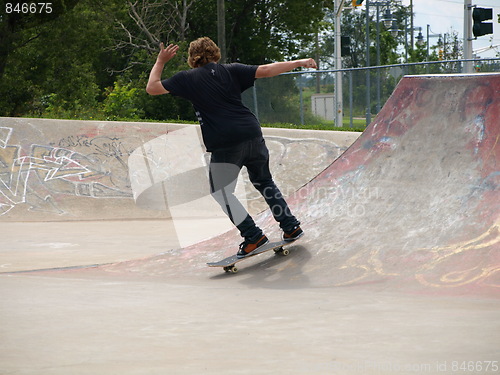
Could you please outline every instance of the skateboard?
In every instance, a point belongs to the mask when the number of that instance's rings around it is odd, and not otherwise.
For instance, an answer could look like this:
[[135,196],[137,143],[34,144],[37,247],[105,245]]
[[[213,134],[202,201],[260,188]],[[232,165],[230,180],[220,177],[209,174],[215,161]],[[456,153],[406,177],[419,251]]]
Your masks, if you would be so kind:
[[217,262],[210,262],[206,264],[210,267],[223,267],[224,271],[228,273],[238,273],[238,268],[234,265],[239,262],[263,253],[273,250],[276,254],[280,255],[285,256],[289,255],[289,250],[282,247],[293,244],[298,240],[292,241],[286,241],[282,240],[280,241],[268,242],[268,243],[258,248],[255,252],[250,255],[243,258],[238,258],[236,254],[221,260]]

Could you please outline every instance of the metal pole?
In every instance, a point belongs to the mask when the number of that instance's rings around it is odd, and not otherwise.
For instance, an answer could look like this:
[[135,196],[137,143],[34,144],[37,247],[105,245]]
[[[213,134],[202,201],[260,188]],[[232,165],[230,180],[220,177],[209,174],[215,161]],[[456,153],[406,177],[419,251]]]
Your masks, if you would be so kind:
[[254,109],[256,118],[259,119],[258,103],[257,100],[257,90],[255,85],[254,83],[253,89],[253,93]]
[[430,26],[431,25],[427,24],[427,35],[426,33],[427,40],[426,38],[427,45],[426,62],[430,61],[429,60],[430,52]]
[[[427,47],[426,58],[426,62],[430,61],[429,60],[430,50],[430,38],[429,40],[430,34],[430,26],[431,25],[427,24]],[[429,65],[426,65],[426,73],[429,73]]]
[[[377,66],[381,66],[380,55],[380,13],[379,9],[380,7],[380,3],[376,3],[377,10],[376,14],[377,18]],[[380,70],[378,67],[377,72],[377,115],[379,111],[380,113],[381,107],[381,90],[380,83],[381,77]]]
[[[472,59],[472,49],[473,51],[472,42],[473,38],[472,37],[472,0],[464,0],[464,59]],[[472,73],[473,71],[472,62],[467,60],[464,64],[464,73]]]
[[408,38],[407,34],[408,28],[407,19],[405,16],[405,28],[404,32],[405,44],[405,63],[409,62],[408,61]]
[[341,17],[342,11],[344,4],[344,0],[335,0],[335,59],[335,68],[337,71],[335,74],[335,126],[339,127],[343,127],[343,101],[342,78],[342,72],[339,70],[342,69],[341,44]]
[[413,4],[413,0],[410,0],[410,20],[411,38],[411,49],[413,50],[415,46],[414,40],[414,36],[413,32],[414,28],[414,21]]
[[[369,10],[370,0],[366,0],[366,67],[370,67],[370,23]],[[371,122],[371,111],[370,94],[371,88],[370,75],[370,71],[368,68],[366,71],[366,107],[367,105],[366,112],[366,125],[368,126]]]
[[220,49],[221,53],[221,58],[220,63],[226,63],[227,58],[226,47],[226,43],[225,20],[225,7],[224,0],[217,0],[217,16],[218,38],[218,45]]
[[350,126],[352,129],[353,125],[353,82],[352,71],[349,71],[349,104],[350,122]]
[[[318,70],[320,70],[321,60],[320,62],[320,57],[319,38],[319,31],[316,32],[315,49],[315,57],[317,64]],[[321,90],[321,74],[317,73],[316,76],[316,93],[320,94]]]
[[303,95],[303,89],[302,80],[302,76],[300,76],[299,93],[300,91],[300,118],[301,124],[303,127],[304,123],[304,114]]

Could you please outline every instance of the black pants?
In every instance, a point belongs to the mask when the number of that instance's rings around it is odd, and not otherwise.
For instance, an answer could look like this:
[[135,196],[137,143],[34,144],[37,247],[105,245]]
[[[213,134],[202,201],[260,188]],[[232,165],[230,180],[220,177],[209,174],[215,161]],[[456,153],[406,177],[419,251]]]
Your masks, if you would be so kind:
[[249,240],[253,240],[263,235],[262,230],[258,228],[250,215],[234,195],[237,179],[243,165],[247,168],[250,180],[255,188],[260,192],[268,204],[275,219],[283,230],[288,231],[300,223],[291,213],[289,208],[280,191],[274,182],[269,167],[269,152],[262,136],[239,144],[234,147],[218,150],[212,152],[209,171],[211,194],[217,201],[244,238]]

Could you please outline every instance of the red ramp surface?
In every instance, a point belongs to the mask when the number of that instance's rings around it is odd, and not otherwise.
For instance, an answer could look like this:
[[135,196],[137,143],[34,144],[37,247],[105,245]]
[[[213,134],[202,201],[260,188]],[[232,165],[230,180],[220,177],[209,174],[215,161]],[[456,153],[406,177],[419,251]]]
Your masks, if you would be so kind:
[[[376,119],[347,151],[323,172],[288,199],[292,211],[301,221],[306,234],[297,244],[289,257],[258,256],[241,264],[240,273],[233,276],[244,283],[269,287],[344,286],[370,285],[375,288],[437,294],[478,294],[498,297],[500,293],[499,173],[498,162],[500,155],[500,74],[475,74],[442,76],[410,76],[403,78]],[[218,278],[226,276],[213,269],[208,269],[205,264],[236,252],[240,238],[235,230],[213,239],[187,248],[168,252],[152,258],[103,267],[108,272],[129,272],[158,277]],[[280,235],[277,226],[269,212],[264,212],[256,220],[272,240]]]

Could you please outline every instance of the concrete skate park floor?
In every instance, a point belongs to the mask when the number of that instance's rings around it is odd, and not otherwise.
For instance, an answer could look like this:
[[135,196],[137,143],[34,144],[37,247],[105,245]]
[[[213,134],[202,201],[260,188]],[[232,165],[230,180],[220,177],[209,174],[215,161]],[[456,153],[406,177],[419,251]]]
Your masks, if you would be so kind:
[[277,289],[248,286],[243,274],[209,281],[203,285],[185,285],[157,282],[91,278],[59,278],[33,275],[2,276],[2,336],[1,365],[3,374],[382,374],[451,373],[456,363],[480,363],[484,369],[488,362],[498,360],[498,302],[484,300],[419,297],[346,289]]
[[[104,276],[58,275],[30,273],[14,273],[1,275],[0,292],[2,296],[0,365],[2,374],[211,374],[219,373],[240,374],[372,374],[449,373],[456,361],[498,361],[498,301],[453,297],[435,297],[373,292],[368,288],[303,288],[297,285],[253,283],[247,282],[265,271],[251,268],[246,273],[243,265],[239,275],[226,275],[215,270],[205,282],[143,280]],[[2,258],[17,256],[23,259],[30,244],[40,253],[60,255],[62,247],[86,249],[84,256],[99,264],[111,260],[102,258],[100,246],[120,252],[125,260],[134,254],[129,253],[137,244],[148,242],[148,247],[168,247],[168,225],[163,221],[153,222],[79,222],[77,232],[72,223],[2,223],[11,239],[6,241],[12,254],[2,250]],[[30,253],[31,267],[48,268],[43,256]],[[75,265],[84,263],[67,252]],[[135,235],[124,238],[133,226]],[[2,264],[4,271],[9,269],[9,264]],[[50,238],[57,232],[57,242]],[[259,261],[267,261],[265,254]]]
[[224,274],[221,269],[207,269],[206,273],[195,275],[201,269],[186,261],[186,269],[175,277],[149,277],[145,274],[105,273],[92,266],[137,259],[165,252],[177,247],[172,222],[159,220],[52,222],[1,222],[0,273],[0,374],[121,374],[416,374],[499,373],[500,324],[498,299],[440,293],[436,295],[415,291],[403,293],[383,284],[359,283],[355,286],[310,287],[306,276],[288,281],[279,277],[289,260],[299,263],[311,255],[306,248],[297,248],[286,258],[266,254],[244,262],[238,274]]
[[0,308],[0,374],[315,374],[381,374],[452,373],[452,366],[472,361],[486,366],[488,361],[498,361],[499,301],[458,296],[441,297],[401,294],[365,287],[312,288],[298,283],[289,284],[267,280],[281,264],[277,257],[265,255],[243,263],[239,275],[226,275],[216,268],[205,280],[190,278],[190,267],[186,263],[186,276],[177,280],[129,278],[125,275],[115,276],[66,272],[14,272],[57,267],[70,267],[119,261],[145,256],[144,247],[156,254],[176,245],[168,220],[151,221],[69,222],[57,223],[2,223],[2,271],[12,273],[0,275],[0,292],[3,301]]

